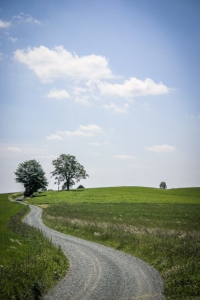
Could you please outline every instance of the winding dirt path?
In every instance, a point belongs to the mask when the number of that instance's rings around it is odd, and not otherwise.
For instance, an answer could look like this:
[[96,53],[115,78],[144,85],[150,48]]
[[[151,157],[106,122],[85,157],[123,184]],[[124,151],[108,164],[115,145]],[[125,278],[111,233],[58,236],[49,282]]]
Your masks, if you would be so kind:
[[134,299],[163,300],[164,298],[162,293],[163,289],[163,282],[158,272],[147,264],[140,260],[122,252],[94,243],[70,236],[63,234],[51,229],[44,225],[41,218],[42,212],[41,208],[30,205],[31,211],[22,221],[41,230],[52,242],[55,246],[60,246],[68,258],[70,263],[70,267],[66,276],[53,288],[49,292],[44,298],[46,300],[103,300],[130,300]]

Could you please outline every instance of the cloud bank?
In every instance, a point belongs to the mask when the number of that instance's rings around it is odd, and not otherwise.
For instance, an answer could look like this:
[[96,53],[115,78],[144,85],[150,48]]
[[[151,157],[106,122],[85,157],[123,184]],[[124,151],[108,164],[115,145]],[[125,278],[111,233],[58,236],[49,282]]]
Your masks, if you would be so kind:
[[138,79],[134,77],[133,77],[128,80],[125,80],[124,83],[120,84],[113,84],[106,82],[102,82],[98,84],[98,86],[101,95],[112,96],[118,96],[124,98],[130,98],[147,95],[158,95],[165,94],[169,92],[169,88],[168,88],[161,82],[157,84],[152,80],[148,78],[143,81]]
[[44,46],[29,48],[26,50],[19,50],[15,51],[14,55],[14,59],[21,63],[27,65],[38,77],[42,82],[46,82],[55,78],[67,78],[65,77],[76,79],[96,80],[104,78],[112,78],[113,76],[111,71],[108,66],[108,62],[106,58],[98,55],[91,55],[79,57],[79,56],[66,50],[62,46],[58,46],[51,50]]
[[[115,76],[110,68],[108,59],[104,56],[92,54],[90,55],[80,56],[67,50],[62,46],[57,46],[52,49],[50,49],[44,46],[24,49],[19,49],[14,52],[14,59],[20,63],[25,65],[34,72],[36,76],[40,79],[42,83],[56,83],[57,80],[64,80],[68,87],[68,89],[59,89],[55,88],[51,90],[46,94],[47,98],[64,99],[72,99],[77,103],[85,105],[90,105],[92,100],[103,99],[107,101],[111,97],[112,99],[117,97],[125,100],[131,102],[131,100],[137,97],[152,95],[163,95],[168,93],[171,89],[169,88],[161,82],[155,83],[152,79],[148,78],[141,80],[133,77],[120,83],[117,81],[122,80],[122,76]],[[102,105],[102,107],[115,113],[128,113],[129,108],[129,104],[125,103],[120,105],[113,102],[107,103]]]

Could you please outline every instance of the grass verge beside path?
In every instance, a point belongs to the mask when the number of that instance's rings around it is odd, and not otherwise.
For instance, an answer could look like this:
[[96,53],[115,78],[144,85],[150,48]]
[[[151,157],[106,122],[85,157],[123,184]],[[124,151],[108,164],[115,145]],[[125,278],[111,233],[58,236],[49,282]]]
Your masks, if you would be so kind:
[[60,249],[55,248],[39,231],[21,222],[21,220],[28,211],[28,207],[25,207],[18,203],[12,203],[8,201],[8,197],[13,198],[8,194],[1,194],[0,197],[0,292],[0,297],[5,300],[24,299],[40,299],[40,296],[46,292],[56,281],[64,276],[68,266],[68,262],[65,256]]
[[184,300],[191,299],[197,300],[200,299],[200,230],[200,188],[164,190],[146,188],[120,187],[116,188],[90,189],[65,192],[47,192],[36,197],[30,200],[32,203],[39,204],[44,208],[43,217],[45,223],[50,227],[62,232],[93,241],[124,251],[144,260],[157,269],[161,274],[165,283],[164,287],[166,299]]

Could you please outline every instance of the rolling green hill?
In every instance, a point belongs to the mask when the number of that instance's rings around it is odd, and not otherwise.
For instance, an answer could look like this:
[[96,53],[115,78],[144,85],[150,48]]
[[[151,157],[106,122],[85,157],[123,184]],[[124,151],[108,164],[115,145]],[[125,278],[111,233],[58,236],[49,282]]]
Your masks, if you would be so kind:
[[164,190],[152,188],[140,187],[114,187],[108,188],[79,189],[68,191],[50,191],[38,194],[34,197],[30,199],[26,199],[27,202],[39,205],[44,208],[43,217],[44,222],[49,226],[59,231],[72,235],[107,245],[114,248],[131,254],[144,260],[156,268],[161,274],[165,283],[165,293],[166,299],[186,300],[187,299],[200,299],[200,275],[199,271],[200,267],[200,188],[187,188]]
[[75,189],[73,190],[56,192],[58,191],[50,191],[38,194],[38,196],[33,198],[33,200],[29,203],[40,204],[49,204],[61,202],[72,203],[90,202],[103,203],[103,202],[108,203],[162,203],[200,204],[200,188],[191,188],[173,189],[165,190],[153,188],[139,187],[109,187],[107,188]]
[[[48,226],[65,233],[100,243],[131,254],[142,259],[152,265],[161,273],[165,284],[164,289],[166,300],[177,299],[175,300],[200,299],[200,211],[200,188],[186,188],[165,190],[142,187],[112,187],[106,188],[80,189],[68,191],[49,191],[35,194],[34,197],[24,199],[25,202],[34,204],[43,207],[43,220]],[[62,275],[68,264],[60,252],[54,252],[48,241],[44,240],[38,232],[27,227],[19,221],[26,211],[22,212],[23,207],[17,203],[8,202],[8,195],[0,195],[0,258],[0,270],[1,274],[0,287],[5,299],[10,299],[11,295],[17,299],[23,299],[24,292],[29,294],[26,299],[32,299],[32,293],[40,294],[56,280],[55,274]],[[9,278],[18,278],[17,282]]]

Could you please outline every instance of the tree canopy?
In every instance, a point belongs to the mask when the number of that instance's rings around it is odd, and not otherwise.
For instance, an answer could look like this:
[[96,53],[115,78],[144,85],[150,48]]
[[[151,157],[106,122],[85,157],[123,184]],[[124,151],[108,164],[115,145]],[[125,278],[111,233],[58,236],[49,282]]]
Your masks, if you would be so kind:
[[167,187],[166,183],[165,182],[161,182],[160,185],[161,190],[162,189],[166,189]]
[[81,164],[77,162],[76,157],[69,154],[68,155],[64,154],[61,154],[57,159],[52,162],[53,165],[55,169],[52,173],[52,176],[55,176],[55,180],[56,180],[55,184],[58,183],[64,182],[63,185],[63,189],[65,189],[69,190],[70,186],[73,186],[75,183],[75,181],[78,182],[82,179],[86,179],[86,177],[89,177],[84,168]]
[[45,176],[45,172],[44,172],[40,163],[35,160],[30,160],[28,161],[24,161],[23,163],[19,164],[17,169],[14,173],[16,176],[16,182],[23,184],[25,189],[24,196],[26,197],[30,196],[35,192],[36,192],[41,189],[46,189],[46,188],[48,184],[47,180]]

